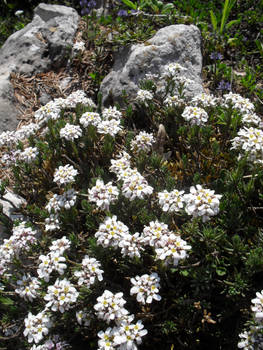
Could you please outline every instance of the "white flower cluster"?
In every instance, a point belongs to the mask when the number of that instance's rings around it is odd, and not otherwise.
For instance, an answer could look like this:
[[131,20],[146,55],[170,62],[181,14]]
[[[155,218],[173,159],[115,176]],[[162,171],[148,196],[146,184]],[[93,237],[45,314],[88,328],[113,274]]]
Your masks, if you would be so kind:
[[257,292],[256,294],[256,298],[252,299],[251,302],[251,303],[255,305],[251,307],[252,311],[254,312],[254,316],[256,321],[259,322],[263,321],[263,289],[261,292]]
[[4,145],[11,146],[17,143],[17,139],[16,135],[14,131],[5,131],[0,134],[0,146],[6,146]]
[[81,125],[85,128],[89,126],[90,125],[92,125],[96,127],[101,123],[101,118],[99,114],[95,112],[85,112],[81,117],[79,121]]
[[26,251],[30,248],[30,244],[34,244],[36,241],[36,235],[37,231],[33,230],[31,227],[27,227],[26,222],[22,221],[18,226],[13,227],[12,234],[9,239],[4,239],[3,243],[0,247],[0,275],[5,273],[9,265],[12,261],[14,257],[19,255],[21,251]]
[[73,92],[63,101],[66,107],[69,108],[76,108],[77,104],[80,104],[91,107],[91,108],[95,108],[96,106],[93,101],[89,98],[87,98],[85,92],[82,90],[78,90],[74,92]]
[[62,256],[64,254],[65,250],[69,249],[70,245],[70,242],[65,236],[60,239],[53,241],[52,244],[49,248],[50,252],[46,255],[41,255],[40,254],[39,259],[41,262],[38,267],[37,272],[40,278],[42,278],[46,281],[48,282],[49,280],[50,275],[53,271],[57,271],[60,275],[64,274],[64,271],[67,267],[66,263],[65,265],[66,258]]
[[239,336],[241,339],[239,343],[238,344],[238,348],[247,350],[256,349],[263,349],[263,290],[260,292],[256,292],[256,297],[251,300],[252,305],[251,308],[253,312],[254,320],[256,321],[256,325],[254,325],[250,326],[249,330],[247,331],[242,332]]
[[105,332],[101,331],[98,334],[99,339],[98,344],[98,350],[112,350],[116,349],[121,350],[137,350],[137,344],[142,344],[142,337],[149,333],[144,329],[144,326],[140,320],[136,323],[132,323],[134,316],[130,315],[122,320],[117,322],[117,327],[108,327]]
[[97,278],[100,281],[104,280],[102,275],[104,271],[100,269],[101,265],[101,263],[94,258],[92,258],[87,255],[86,254],[84,258],[82,261],[82,270],[74,272],[74,276],[78,278],[78,285],[82,285],[85,284],[88,288],[93,284],[94,284]]
[[53,350],[51,349],[58,350],[66,350],[64,349],[68,348],[69,344],[64,341],[61,341],[60,337],[58,335],[54,335],[43,343],[42,345],[35,345],[35,344],[29,349],[32,350]]
[[52,311],[57,311],[59,310],[62,314],[63,313],[67,310],[69,310],[76,301],[79,295],[78,291],[75,288],[69,281],[65,279],[61,280],[57,279],[54,285],[50,286],[48,286],[48,291],[44,298],[44,299],[49,302],[46,304],[46,308],[52,307],[51,308]]
[[236,137],[232,140],[231,139],[232,145],[231,149],[239,149],[243,151],[248,153],[248,160],[252,162],[259,163],[263,163],[263,131],[260,129],[255,128],[251,127],[249,128],[245,127],[242,129],[240,129]]
[[84,52],[85,50],[85,43],[82,41],[79,41],[75,42],[72,48],[73,55],[75,55],[80,52]]
[[241,339],[238,344],[238,348],[241,349],[248,350],[252,350],[256,349],[259,350],[263,350],[263,326],[251,326],[248,331],[245,331],[238,335]]
[[88,198],[90,202],[92,202],[96,203],[97,207],[101,209],[102,210],[109,210],[109,205],[117,200],[118,196],[119,196],[119,192],[117,187],[112,185],[112,182],[105,184],[102,180],[98,179],[95,186],[88,190],[89,197]]
[[63,208],[65,209],[69,209],[75,205],[77,196],[76,197],[76,192],[74,189],[70,189],[66,191],[61,195],[55,194],[50,198],[48,203],[45,207],[45,208],[49,213],[53,212],[57,213],[58,212]]
[[136,294],[136,300],[140,303],[144,304],[146,303],[150,304],[154,300],[161,301],[161,296],[157,293],[159,293],[160,283],[160,279],[157,273],[152,273],[151,275],[145,274],[141,276],[136,276],[135,278],[131,278],[131,282],[133,286],[130,291],[130,295]]
[[111,165],[109,169],[109,170],[117,175],[118,179],[122,178],[121,177],[121,173],[126,170],[130,168],[130,156],[127,152],[123,152],[119,154],[117,159],[112,159],[111,161]]
[[175,107],[184,107],[185,105],[185,100],[184,100],[178,96],[176,95],[172,95],[174,96],[169,96],[164,100],[164,104],[165,106],[174,108]]
[[163,260],[165,265],[172,265],[177,266],[180,260],[187,258],[187,251],[191,249],[191,246],[187,244],[187,242],[181,239],[180,236],[173,233],[168,230],[168,226],[165,224],[156,220],[149,223],[149,226],[145,226],[143,232],[142,236],[144,244],[147,244],[155,248],[156,258],[157,259]]
[[55,252],[55,253],[51,252],[46,255],[41,255],[40,254],[39,259],[41,262],[38,267],[37,271],[39,278],[43,278],[47,283],[49,281],[50,275],[53,271],[57,271],[60,275],[64,275],[64,271],[67,267],[68,266],[64,263],[67,259],[59,254],[59,253]]
[[226,94],[222,97],[224,97],[224,105],[227,107],[231,107],[235,109],[241,113],[242,114],[246,114],[253,113],[255,109],[254,105],[250,101],[249,99],[245,98],[244,99],[241,95],[232,93],[231,92],[228,94]]
[[35,134],[38,129],[39,131],[39,125],[35,123],[29,123],[29,124],[21,126],[15,133],[17,140],[22,140],[27,138]]
[[19,154],[19,160],[24,161],[29,164],[33,162],[37,157],[37,156],[39,153],[37,147],[28,147],[24,149],[24,151]]
[[117,221],[117,216],[114,215],[113,217],[106,217],[104,223],[100,224],[99,229],[95,234],[95,238],[97,238],[97,243],[101,245],[105,248],[110,246],[111,247],[117,248],[118,247],[120,242],[125,235],[129,235],[129,228],[120,221]]
[[96,316],[100,319],[101,319],[109,323],[112,321],[120,320],[130,313],[124,308],[124,306],[126,302],[123,298],[123,293],[118,293],[114,294],[110,291],[109,290],[105,290],[101,296],[97,298],[97,304],[93,305],[96,312]]
[[197,95],[191,100],[191,104],[194,106],[198,106],[203,108],[208,107],[214,107],[217,105],[218,101],[218,99],[212,95],[206,94],[207,93],[202,93]]
[[38,295],[38,290],[40,287],[40,281],[35,277],[33,277],[28,274],[22,276],[22,280],[18,280],[17,283],[18,288],[15,289],[15,291],[19,296],[25,300],[28,300],[32,302],[34,298],[36,298]]
[[169,63],[171,64],[167,64],[164,68],[164,72],[163,76],[173,77],[177,77],[179,73],[188,70],[179,64],[177,63]]
[[59,219],[59,215],[57,213],[55,214],[50,214],[50,216],[45,219],[45,230],[48,231],[53,231],[58,230],[60,229],[60,225],[61,223]]
[[71,165],[68,164],[64,166],[60,166],[55,170],[54,177],[53,181],[57,183],[59,186],[65,184],[71,183],[74,182],[74,178],[78,173],[78,171]]
[[182,114],[182,116],[185,120],[190,122],[191,125],[197,125],[201,126],[205,124],[206,123],[208,119],[208,115],[204,109],[197,107],[191,106],[189,106],[185,108]]
[[258,126],[259,126],[261,122],[261,118],[259,116],[254,113],[247,113],[242,115],[242,123],[245,124],[252,124]]
[[76,318],[79,325],[82,325],[86,327],[90,325],[91,321],[94,317],[94,315],[89,311],[86,310],[88,309],[84,309],[76,312]]
[[183,208],[184,204],[184,196],[183,198],[184,191],[179,191],[175,189],[173,191],[169,192],[165,190],[163,192],[159,192],[158,194],[159,204],[162,208],[163,211],[168,212],[177,212],[181,210]]
[[142,151],[147,153],[151,151],[153,145],[156,141],[152,133],[148,133],[144,131],[141,131],[135,138],[135,139],[131,141],[131,150],[136,153]]
[[113,119],[111,120],[103,120],[98,124],[97,129],[98,133],[101,134],[108,134],[112,136],[113,138],[120,130],[121,132],[122,128],[120,124],[120,120]]
[[129,168],[119,173],[119,176],[123,182],[122,187],[122,194],[131,201],[137,198],[142,199],[144,199],[147,195],[151,195],[153,192],[153,187],[149,186],[148,182],[147,181],[137,170],[138,169],[129,169]]
[[164,235],[159,242],[159,248],[158,246],[155,250],[156,254],[156,259],[159,259],[164,261],[164,265],[166,266],[170,265],[177,266],[180,260],[185,259],[188,255],[187,256],[187,251],[191,249],[191,246],[187,244],[187,242],[182,239],[179,235],[175,235],[174,233],[171,233]]
[[153,99],[153,95],[150,91],[141,89],[140,88],[137,92],[137,94],[135,98],[137,101],[141,103],[145,103],[147,107],[148,101],[150,101]]
[[121,120],[122,118],[122,113],[115,107],[117,106],[111,106],[108,108],[104,108],[102,112],[102,119],[105,120]]
[[64,236],[60,239],[54,240],[49,248],[50,251],[62,255],[64,254],[65,250],[69,249],[71,244],[69,240],[65,237],[67,236]]
[[184,199],[186,203],[185,210],[188,215],[192,215],[194,218],[198,217],[202,217],[202,221],[205,222],[209,220],[211,216],[218,214],[219,210],[219,202],[222,196],[223,195],[217,195],[214,190],[204,189],[200,184],[195,186],[191,186],[189,194],[184,194]]
[[60,136],[61,138],[65,138],[68,141],[73,141],[76,139],[77,139],[82,136],[82,131],[80,127],[80,126],[67,123],[60,131]]
[[15,150],[10,150],[8,153],[4,153],[0,159],[1,164],[3,168],[5,167],[9,167],[11,165],[15,164],[19,159],[21,151],[19,150],[13,151]]
[[59,119],[61,114],[61,106],[55,101],[50,101],[45,105],[41,107],[36,111],[34,115],[37,122],[37,123],[41,125],[41,124],[46,122],[50,119],[55,120]]
[[144,250],[143,246],[145,242],[138,232],[132,235],[129,232],[128,227],[121,222],[117,221],[117,217],[113,216],[112,218],[108,217],[105,220],[100,226],[98,231],[96,232],[95,236],[97,239],[97,243],[105,247],[112,247],[116,249],[119,248],[121,249],[121,253],[123,256],[127,256],[131,258],[140,257],[140,252]]
[[31,343],[34,341],[35,343],[39,343],[43,338],[43,336],[48,334],[49,329],[52,325],[51,320],[43,311],[34,316],[30,311],[24,321],[25,325],[25,329],[23,333],[25,337],[28,337],[28,342]]

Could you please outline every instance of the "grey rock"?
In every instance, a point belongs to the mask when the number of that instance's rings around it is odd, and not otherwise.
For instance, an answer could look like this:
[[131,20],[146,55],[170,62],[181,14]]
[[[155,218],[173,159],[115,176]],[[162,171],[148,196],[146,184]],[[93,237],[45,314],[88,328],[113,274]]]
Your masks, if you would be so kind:
[[[49,5],[42,3],[35,7],[33,21],[19,31],[16,32],[10,36],[0,50],[0,132],[6,130],[13,130],[17,124],[17,112],[13,105],[14,98],[9,78],[11,72],[16,72],[21,74],[30,75],[48,71],[55,68],[59,68],[66,64],[74,39],[78,26],[79,17],[77,13],[74,9],[65,6],[55,5]],[[6,122],[2,121],[6,118]]]
[[[12,221],[19,219],[21,220],[25,220],[25,218],[20,212],[19,214],[19,209],[21,206],[26,204],[26,200],[20,196],[15,194],[10,191],[8,189],[0,201],[0,204],[3,208],[3,214],[9,218]],[[0,222],[0,245],[4,238],[7,238],[8,236],[5,231],[5,227]]]
[[48,94],[45,92],[43,92],[40,94],[39,101],[42,104],[40,105],[45,105],[52,100],[52,97]]
[[[201,35],[199,29],[193,25],[183,25],[182,24],[168,26],[161,29],[156,33],[154,37],[142,44],[137,44],[127,48],[123,48],[115,57],[113,68],[111,72],[106,76],[102,82],[100,90],[103,96],[103,105],[107,106],[117,102],[121,105],[123,104],[122,94],[124,89],[129,99],[133,99],[136,95],[140,81],[146,78],[146,74],[153,75],[161,75],[164,71],[164,65],[171,63],[178,63],[187,69],[182,75],[194,81],[187,89],[185,94],[189,99],[203,91],[201,76],[202,63],[201,46]],[[158,83],[157,92],[162,90],[164,86],[164,81],[160,79]]]

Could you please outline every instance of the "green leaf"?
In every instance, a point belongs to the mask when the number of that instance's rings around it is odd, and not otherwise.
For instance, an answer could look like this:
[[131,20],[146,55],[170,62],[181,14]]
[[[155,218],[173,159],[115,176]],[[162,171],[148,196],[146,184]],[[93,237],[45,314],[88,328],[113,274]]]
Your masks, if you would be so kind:
[[211,9],[210,11],[210,15],[211,21],[214,31],[217,31],[217,19],[213,11]]
[[137,4],[136,4],[129,0],[122,0],[123,3],[132,9],[135,10],[137,9]]
[[227,30],[231,27],[236,24],[239,24],[241,20],[242,19],[235,19],[237,20],[233,20],[229,22],[226,24],[226,28]]
[[5,297],[0,296],[0,304],[10,306],[8,305],[13,305],[14,303],[14,301],[12,299]]

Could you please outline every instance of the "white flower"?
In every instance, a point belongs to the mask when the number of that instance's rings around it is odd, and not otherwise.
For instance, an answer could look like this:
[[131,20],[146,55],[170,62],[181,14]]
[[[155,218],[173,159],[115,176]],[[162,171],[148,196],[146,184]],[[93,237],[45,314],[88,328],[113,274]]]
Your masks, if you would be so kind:
[[99,261],[98,262],[95,258],[91,258],[87,255],[86,254],[84,258],[82,261],[82,270],[74,272],[74,276],[78,277],[78,285],[82,285],[85,284],[88,288],[93,284],[94,284],[97,278],[100,281],[104,280],[102,275],[104,271],[100,269],[101,265]]
[[69,249],[71,244],[71,242],[65,237],[67,236],[64,236],[60,239],[58,239],[52,242],[52,244],[49,248],[50,251],[53,252],[59,253],[61,256],[65,251],[65,250]]
[[175,95],[171,96],[168,96],[164,101],[164,105],[170,107],[180,107],[185,106],[185,100],[181,99],[179,96]]
[[96,314],[98,318],[102,319],[108,323],[113,320],[118,320],[122,318],[124,316],[128,314],[128,311],[123,307],[126,302],[123,298],[123,293],[118,293],[114,294],[108,290],[105,290],[101,296],[97,298],[97,304],[94,305],[94,309],[96,310]]
[[17,140],[22,140],[27,138],[35,134],[38,129],[39,131],[39,125],[35,123],[29,123],[28,125],[24,125],[18,129],[15,133]]
[[99,229],[95,234],[95,238],[97,238],[97,243],[103,246],[104,247],[109,247],[109,246],[117,248],[123,236],[129,234],[128,227],[121,222],[122,221],[117,221],[117,216],[113,216],[112,218],[108,217],[105,220],[99,227]]
[[18,10],[15,12],[15,16],[19,16],[18,17],[24,13],[24,11],[22,10]]
[[163,261],[166,266],[170,265],[177,266],[180,260],[185,259],[188,255],[187,256],[187,251],[191,249],[191,246],[187,244],[187,242],[181,239],[181,237],[172,233],[170,233],[162,237],[159,243],[159,247],[155,249],[156,255],[156,259],[164,260]]
[[144,227],[142,236],[143,238],[144,244],[147,244],[156,248],[156,247],[160,247],[162,244],[161,242],[164,236],[165,237],[169,235],[169,233],[168,226],[165,224],[156,220],[157,221],[151,221],[148,226]]
[[144,131],[143,131],[139,133],[131,143],[131,150],[135,152],[136,153],[142,151],[146,152],[146,153],[151,151],[153,144],[156,141],[152,133],[148,133]]
[[251,303],[255,305],[251,307],[252,311],[254,312],[255,318],[258,322],[259,322],[263,320],[263,289],[261,292],[257,292],[256,294],[256,298],[253,299],[252,298]]
[[85,43],[82,41],[79,41],[75,42],[72,48],[74,54],[76,53],[85,51]]
[[18,280],[17,282],[18,288],[14,290],[18,295],[26,300],[28,300],[32,302],[34,298],[36,298],[38,295],[38,291],[37,291],[40,287],[40,281],[35,277],[31,277],[28,273],[27,275],[23,275],[22,280]]
[[181,64],[175,63],[168,63],[164,68],[164,76],[177,77],[180,72],[188,70],[180,65]]
[[137,294],[136,298],[138,302],[143,304],[148,303],[152,303],[153,300],[161,301],[161,296],[158,294],[160,286],[160,279],[157,273],[152,273],[151,275],[145,274],[141,276],[136,276],[135,278],[131,278],[131,282],[133,286],[130,291],[130,295]]
[[218,214],[219,210],[219,202],[222,196],[223,195],[216,195],[214,190],[204,189],[200,184],[195,186],[191,186],[189,194],[184,194],[184,200],[186,203],[185,210],[188,215],[192,215],[194,217],[202,217],[202,221],[205,222],[209,220],[211,216]]
[[26,147],[23,152],[20,153],[19,158],[21,160],[26,162],[27,163],[32,163],[37,157],[38,153],[39,153],[37,148],[35,147]]
[[68,164],[64,166],[59,166],[59,168],[55,170],[54,177],[53,181],[57,183],[59,185],[66,184],[74,182],[74,178],[78,173],[79,172],[70,165]]
[[108,134],[112,136],[113,138],[120,130],[121,132],[122,128],[120,125],[120,120],[117,120],[113,119],[111,120],[104,120],[99,123],[97,127],[98,133],[103,134]]
[[27,317],[24,321],[25,325],[25,329],[23,333],[25,337],[28,337],[28,342],[30,343],[34,341],[35,343],[39,343],[43,338],[43,336],[48,334],[48,331],[51,326],[51,321],[49,317],[43,311],[34,316],[30,311]]
[[76,139],[77,139],[82,136],[82,131],[80,127],[81,126],[74,125],[67,123],[64,128],[63,127],[60,131],[60,137],[62,138],[64,138],[68,141],[73,141]]
[[146,90],[139,89],[137,92],[137,94],[135,98],[138,101],[142,103],[145,103],[147,106],[147,102],[152,100],[153,99],[153,95],[150,91]]
[[46,304],[46,308],[52,307],[51,308],[52,311],[58,311],[58,310],[62,313],[66,311],[67,310],[69,310],[76,301],[79,295],[79,294],[75,288],[71,285],[69,281],[65,279],[61,280],[57,279],[54,285],[52,286],[48,286],[48,291],[44,298],[44,299],[49,302]]
[[94,318],[93,314],[92,313],[87,311],[87,309],[83,309],[76,312],[76,316],[77,322],[85,327],[89,326],[91,322],[92,318]]
[[251,127],[250,128],[244,127],[245,128],[239,130],[238,135],[232,141],[231,139],[232,145],[231,149],[238,149],[245,153],[247,152],[248,156],[248,160],[251,162],[260,163],[262,163],[263,155],[263,131],[260,129],[255,128]]
[[122,113],[120,111],[119,112],[115,106],[114,107],[104,108],[104,110],[102,112],[102,119],[105,120],[114,120],[112,119],[119,121],[122,117]]
[[93,101],[89,98],[87,98],[85,92],[81,90],[76,90],[78,91],[73,92],[68,96],[64,102],[65,106],[68,108],[74,108],[78,105],[76,104],[80,104],[94,108],[96,107]]
[[183,114],[182,112],[182,117],[186,120],[190,122],[191,125],[203,125],[207,122],[208,118],[208,116],[204,109],[197,107],[195,107],[189,106],[185,108]]
[[121,253],[123,256],[127,256],[131,258],[137,257],[141,256],[140,252],[144,250],[143,246],[144,244],[144,239],[137,231],[136,233],[132,235],[127,233],[123,235],[122,236],[119,240],[118,246],[121,248]]
[[131,173],[126,177],[124,177],[122,171],[121,176],[123,177],[123,181],[122,190],[123,195],[131,201],[135,199],[136,198],[144,199],[147,195],[151,195],[153,191],[152,187],[148,185],[148,183],[144,177],[137,171],[135,169],[135,171],[132,175]]
[[119,193],[117,187],[112,185],[112,182],[105,184],[102,180],[98,179],[95,186],[88,190],[89,196],[88,198],[90,202],[95,202],[98,207],[102,210],[109,210],[109,205],[117,200]]
[[61,109],[55,102],[51,101],[52,102],[48,102],[45,106],[40,107],[35,113],[35,118],[37,122],[38,123],[42,124],[43,122],[47,122],[49,119],[56,120],[60,118]]
[[0,134],[0,146],[4,146],[5,145],[10,146],[17,143],[17,137],[15,132],[13,131],[5,131]]
[[162,208],[163,211],[167,212],[176,212],[180,211],[183,207],[184,199],[183,195],[185,191],[179,191],[175,189],[171,192],[166,191],[158,193],[159,204]]
[[229,94],[226,94],[223,96],[225,101],[224,103],[226,107],[231,107],[235,109],[240,112],[240,113],[245,114],[253,113],[255,109],[255,106],[251,103],[249,99],[245,98],[244,98],[238,94],[234,94],[230,92]]
[[50,214],[50,216],[49,217],[45,219],[45,230],[48,231],[55,231],[60,229],[60,223],[59,216],[56,212],[56,214]]
[[216,106],[218,102],[217,98],[212,95],[211,95],[204,93],[200,93],[202,94],[197,95],[191,100],[191,104],[194,106],[199,106],[204,108],[205,107],[214,107]]
[[261,122],[261,118],[257,115],[254,113],[247,113],[242,115],[242,123],[245,124],[253,124],[257,126],[259,126]]
[[98,113],[92,112],[85,112],[81,117],[79,121],[82,126],[86,128],[87,127],[90,125],[97,126],[101,121],[100,115]]
[[130,158],[131,158],[129,154],[125,152],[123,152],[119,154],[117,159],[112,159],[111,161],[111,165],[109,169],[112,172],[118,175],[120,172],[125,170],[128,168],[130,168]]

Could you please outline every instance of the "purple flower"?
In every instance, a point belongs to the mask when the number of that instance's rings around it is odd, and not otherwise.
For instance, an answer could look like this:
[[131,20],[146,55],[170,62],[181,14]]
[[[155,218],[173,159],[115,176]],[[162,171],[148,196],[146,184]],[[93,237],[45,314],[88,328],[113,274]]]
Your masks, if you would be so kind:
[[211,52],[210,58],[213,60],[221,60],[223,57],[223,55],[217,52],[213,52],[212,54]]
[[95,0],[90,0],[88,3],[88,7],[91,8],[95,8],[97,3],[96,2]]
[[126,10],[122,9],[118,11],[117,15],[121,17],[125,17],[129,15],[128,14]]
[[231,89],[231,84],[228,82],[226,82],[222,80],[221,82],[220,80],[219,86],[218,84],[217,90],[222,90],[220,91],[226,90],[230,91]]

